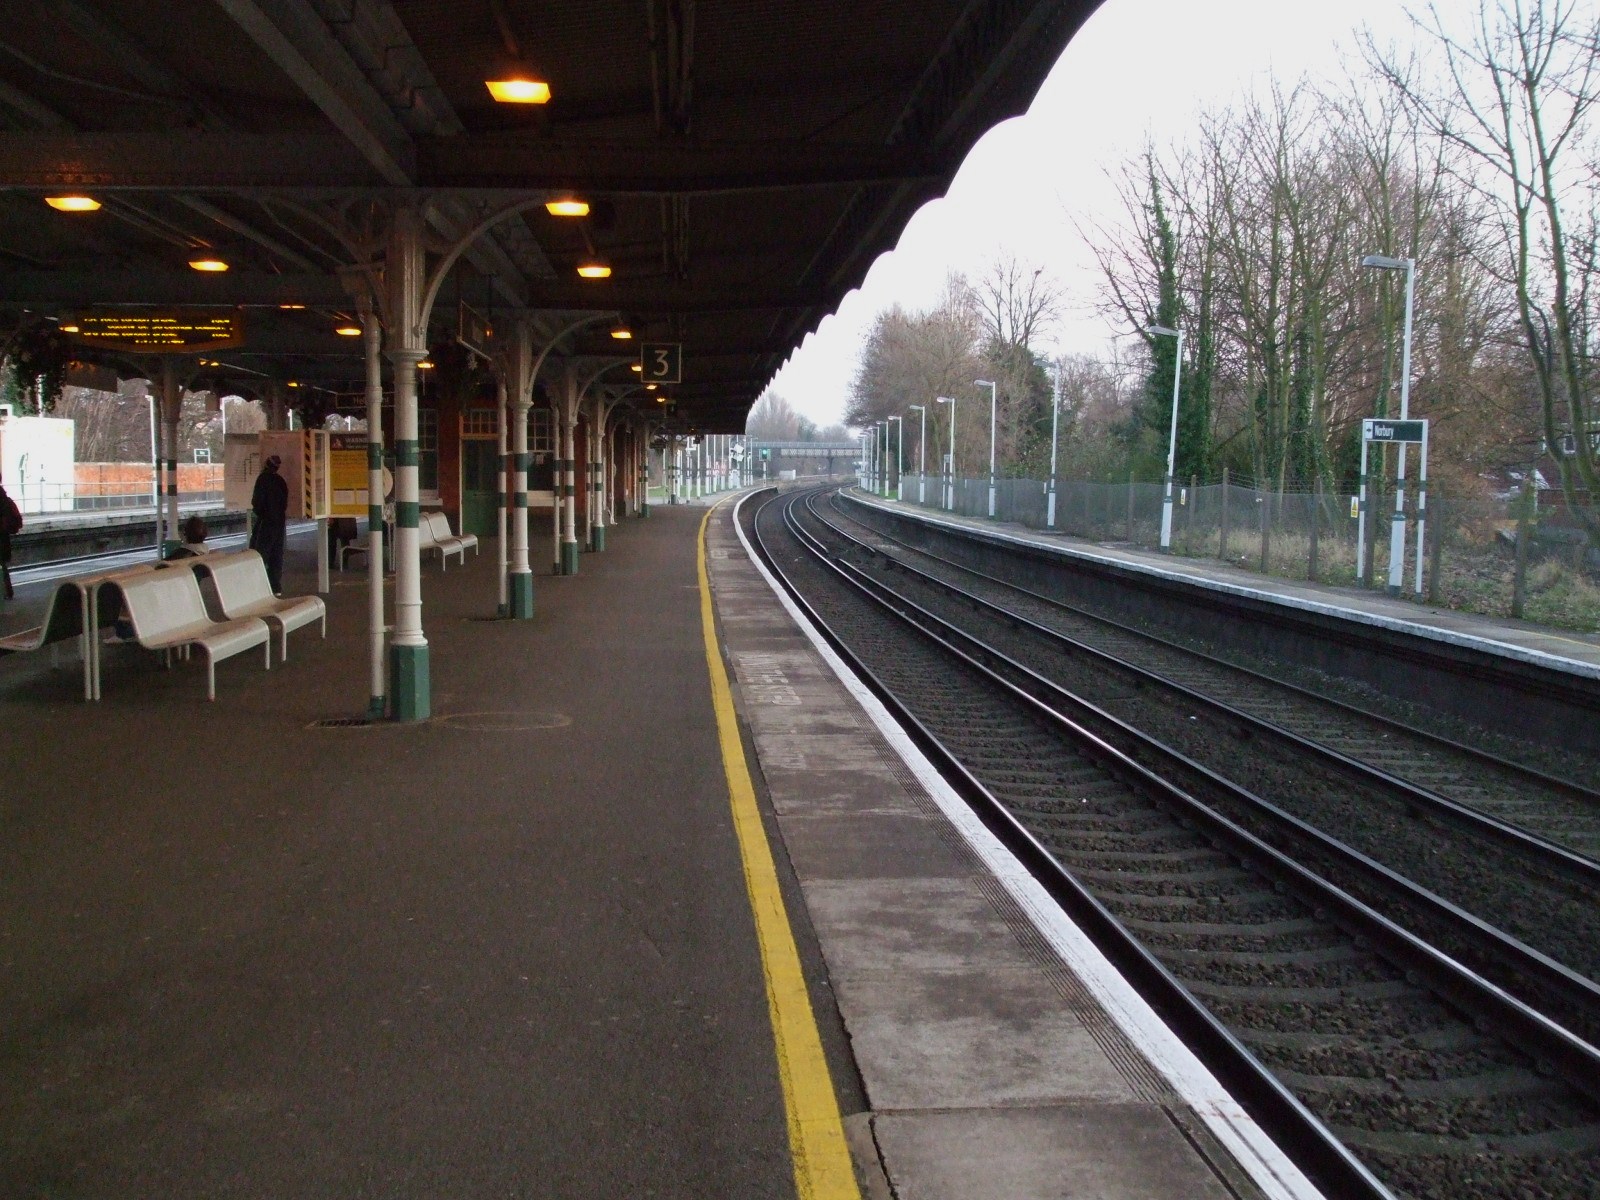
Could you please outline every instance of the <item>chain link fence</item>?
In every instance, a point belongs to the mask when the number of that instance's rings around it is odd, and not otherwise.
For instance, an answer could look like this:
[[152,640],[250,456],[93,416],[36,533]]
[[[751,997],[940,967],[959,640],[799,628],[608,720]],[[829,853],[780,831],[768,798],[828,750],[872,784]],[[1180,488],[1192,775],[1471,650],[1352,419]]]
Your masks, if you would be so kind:
[[[1462,498],[1429,484],[1419,591],[1417,498],[1414,483],[1407,496],[1406,538],[1400,565],[1400,595],[1422,603],[1586,631],[1600,630],[1600,560],[1561,506],[1558,493]],[[1336,586],[1386,587],[1390,580],[1394,493],[1386,488],[1369,498],[1365,550],[1358,553],[1359,508],[1351,493],[1262,489],[1225,478],[1218,483],[1175,486],[1169,550],[1175,556],[1219,561],[1237,569]],[[1031,479],[996,479],[991,507],[989,480],[907,475],[898,484],[902,501],[965,516],[1051,530],[1103,544],[1147,550],[1160,550],[1164,487],[1161,483],[1058,481],[1052,509],[1048,483]]]

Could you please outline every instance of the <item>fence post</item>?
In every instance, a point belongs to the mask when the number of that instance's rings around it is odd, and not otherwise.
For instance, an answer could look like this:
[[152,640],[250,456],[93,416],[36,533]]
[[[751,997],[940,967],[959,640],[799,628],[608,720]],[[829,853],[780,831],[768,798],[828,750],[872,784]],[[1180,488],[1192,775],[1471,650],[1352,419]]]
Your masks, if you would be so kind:
[[1429,522],[1433,535],[1429,550],[1429,572],[1427,592],[1428,603],[1433,604],[1438,603],[1438,582],[1441,568],[1443,535],[1446,525],[1443,519],[1443,489],[1436,480],[1432,487],[1433,520]]
[[1258,502],[1261,506],[1260,513],[1260,556],[1259,571],[1264,575],[1268,573],[1269,557],[1269,541],[1271,498],[1271,491],[1261,491],[1258,496]]
[[1134,474],[1130,470],[1127,492],[1126,521],[1126,540],[1132,544],[1134,540]]
[[1229,468],[1224,466],[1222,474],[1222,491],[1219,548],[1219,560],[1226,561],[1228,557],[1230,476]]
[[1322,487],[1320,473],[1315,478],[1313,487],[1309,542],[1308,580],[1314,582],[1318,580],[1318,561],[1320,517],[1322,509]]
[[1515,565],[1511,616],[1519,620],[1523,615],[1525,595],[1527,548],[1531,530],[1531,500],[1534,474],[1537,464],[1531,464],[1524,477],[1520,496],[1515,553]]
[[1191,473],[1186,506],[1185,554],[1192,556],[1193,552],[1192,540],[1193,536],[1194,518],[1198,500],[1197,475]]

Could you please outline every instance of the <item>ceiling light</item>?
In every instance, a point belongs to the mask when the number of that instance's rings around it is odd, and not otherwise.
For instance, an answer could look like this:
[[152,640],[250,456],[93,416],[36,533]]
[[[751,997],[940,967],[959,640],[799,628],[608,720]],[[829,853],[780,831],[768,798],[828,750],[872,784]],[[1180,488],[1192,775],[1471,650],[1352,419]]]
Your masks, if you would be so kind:
[[587,279],[602,279],[610,277],[611,269],[609,265],[602,261],[596,259],[583,261],[577,268],[577,274],[581,277]]
[[80,328],[77,324],[63,324],[58,326],[59,330],[66,333],[78,333]]
[[547,212],[553,216],[574,218],[587,216],[590,212],[590,206],[588,202],[572,197],[550,200],[545,205]]
[[629,367],[633,372],[642,374],[642,365],[638,363],[634,363]]
[[285,303],[278,306],[280,310],[302,310],[306,307],[304,304],[292,303]]
[[201,259],[190,260],[188,265],[194,270],[202,272],[226,272],[229,268],[229,264],[222,260],[218,259],[201,258]]
[[550,89],[548,83],[537,79],[534,72],[523,63],[509,63],[501,72],[501,78],[486,81],[486,86],[494,100],[501,103],[528,104],[545,104],[550,98]]
[[363,330],[361,327],[352,325],[344,325],[336,328],[334,332],[339,336],[350,337],[357,337],[363,335]]
[[657,391],[658,385],[654,383],[648,383],[644,385],[646,391]]
[[299,382],[295,381],[289,381],[287,385],[290,388],[298,388],[301,386]]
[[624,324],[619,324],[610,329],[610,335],[613,339],[622,340],[629,340],[633,338],[633,333],[631,329]]
[[417,363],[417,368],[420,370],[429,370],[434,369],[434,363],[429,360],[424,360]]
[[45,197],[45,201],[50,207],[63,212],[88,212],[95,211],[101,208],[101,203],[88,196],[75,194],[71,195],[51,196]]

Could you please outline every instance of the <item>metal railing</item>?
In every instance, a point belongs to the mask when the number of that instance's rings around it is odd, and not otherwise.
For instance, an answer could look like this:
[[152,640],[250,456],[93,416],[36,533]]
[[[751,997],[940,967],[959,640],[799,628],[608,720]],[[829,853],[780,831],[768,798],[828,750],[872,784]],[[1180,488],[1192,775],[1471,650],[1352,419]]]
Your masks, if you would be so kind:
[[[8,492],[25,515],[57,515],[83,512],[149,509],[157,505],[159,499],[150,482],[112,481],[83,481],[65,484],[40,480],[20,483]],[[223,502],[224,494],[221,490],[179,490],[180,503]]]
[[[1519,616],[1568,628],[1600,629],[1600,571],[1581,534],[1545,503],[1538,520],[1519,522],[1522,502],[1518,496],[1453,497],[1432,483],[1428,493],[1422,593],[1416,594],[1416,496],[1408,496],[1402,596],[1494,616]],[[1243,570],[1334,585],[1384,587],[1387,582],[1393,494],[1370,498],[1363,580],[1357,581],[1358,509],[1351,493],[1263,489],[1225,479],[1217,483],[1175,487],[1170,553],[1178,557],[1218,560]],[[1048,483],[1032,479],[1001,479],[996,482],[996,520],[1054,531],[1107,545],[1159,551],[1164,487],[1158,482],[1057,481],[1054,524],[1050,524]],[[907,474],[898,484],[902,502],[983,520],[988,515],[988,479],[955,479],[938,477]],[[1528,540],[1520,565],[1515,547],[1520,532]]]

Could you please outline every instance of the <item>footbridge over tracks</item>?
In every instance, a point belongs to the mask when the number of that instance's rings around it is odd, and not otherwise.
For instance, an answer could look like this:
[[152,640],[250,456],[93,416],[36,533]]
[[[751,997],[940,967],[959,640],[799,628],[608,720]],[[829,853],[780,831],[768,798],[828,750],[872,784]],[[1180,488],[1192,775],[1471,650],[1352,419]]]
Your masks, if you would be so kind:
[[259,396],[280,428],[291,410],[312,427],[336,411],[367,418],[370,472],[364,500],[378,529],[384,466],[392,468],[396,577],[391,620],[374,570],[372,711],[410,720],[430,715],[429,654],[418,555],[420,509],[441,506],[459,526],[506,546],[496,611],[523,620],[534,612],[528,507],[553,508],[553,573],[571,575],[613,519],[644,510],[643,461],[653,440],[742,431],[749,406],[790,353],[863,277],[921,204],[942,194],[970,147],[995,123],[1021,113],[1097,0],[981,0],[932,13],[916,0],[716,8],[654,0],[537,7],[520,0],[128,0],[113,6],[46,0],[6,36],[11,54],[0,88],[0,326],[45,380],[78,366],[151,379],[160,393],[164,458],[171,469],[184,390]]
[[851,473],[858,467],[862,457],[862,446],[859,442],[766,441],[753,439],[748,442],[750,459],[759,478],[764,467],[766,478],[774,478],[779,471],[792,470],[798,475],[839,475]]

